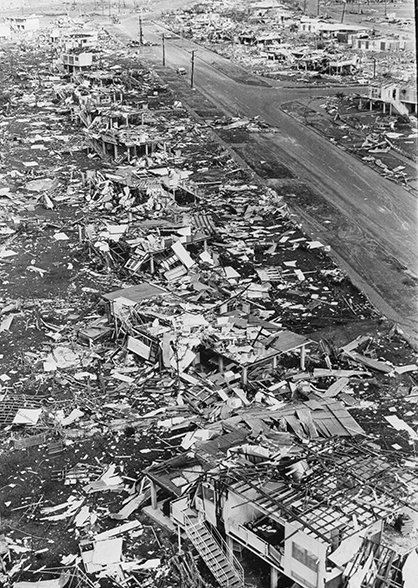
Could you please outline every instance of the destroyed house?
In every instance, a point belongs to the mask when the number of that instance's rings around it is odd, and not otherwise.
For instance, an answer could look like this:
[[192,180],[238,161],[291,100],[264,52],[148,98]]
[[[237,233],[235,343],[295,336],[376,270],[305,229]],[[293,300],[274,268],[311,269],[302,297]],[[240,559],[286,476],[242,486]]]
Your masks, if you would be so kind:
[[140,284],[117,290],[103,295],[106,307],[106,311],[110,320],[118,318],[120,309],[123,306],[133,306],[145,300],[154,299],[161,296],[168,295],[169,293],[161,287],[148,282],[143,282]]
[[306,71],[315,71],[332,75],[345,75],[352,74],[358,69],[360,61],[359,57],[355,55],[347,57],[347,56],[340,54],[335,54],[331,55],[323,50],[302,50],[298,52],[292,50],[294,58],[294,63],[298,68],[302,68]]
[[379,85],[375,84],[371,85],[365,98],[369,100],[371,110],[374,104],[380,105],[383,109],[383,113],[387,111],[390,115],[395,112],[403,116],[407,116],[411,114],[417,114],[417,97],[416,80],[406,83],[391,81],[386,82]]
[[[131,252],[130,258],[124,266],[132,274],[149,269],[151,274],[157,272],[168,281],[174,281],[187,274],[188,269],[194,266],[195,262],[186,249],[193,246],[198,248],[201,243],[206,252],[207,242],[211,235],[207,232],[199,230],[191,226],[184,226],[182,222],[176,224],[166,221],[161,221],[153,225],[154,231],[149,230],[147,234],[143,233],[145,227],[141,228],[143,234],[129,241]],[[160,190],[148,198],[155,198],[161,202],[165,199],[168,204],[174,202],[172,196],[160,186]]]
[[353,56],[349,58],[342,57],[338,59],[328,61],[327,70],[329,74],[345,75],[349,75],[354,73],[358,70],[360,63],[360,58],[357,56]]
[[73,73],[73,80],[79,86],[78,90],[85,94],[88,90],[93,91],[98,89],[111,88],[123,93],[123,104],[131,106],[134,110],[145,109],[152,105],[157,107],[161,106],[161,100],[165,97],[170,105],[170,95],[169,97],[167,86],[161,84],[151,75],[148,72],[140,70],[119,70],[119,68],[110,72],[103,70],[93,71],[86,69]]
[[333,37],[337,37],[337,35],[345,35],[365,33],[370,31],[370,27],[345,23],[340,23],[325,21],[320,18],[312,18],[302,17],[299,24],[300,31],[302,32],[315,34],[322,37],[328,38]]
[[302,68],[306,71],[313,71],[324,72],[327,68],[329,62],[329,58],[323,50],[309,50],[307,51],[303,51],[302,55],[300,55],[294,51],[292,51],[295,58],[295,64],[298,68]]
[[253,33],[242,32],[244,33],[242,33],[238,35],[238,42],[244,45],[248,45],[252,46],[256,44],[257,40],[256,35]]
[[207,363],[215,368],[217,372],[242,383],[244,385],[248,384],[253,378],[257,378],[257,371],[261,368],[268,371],[278,368],[280,356],[291,352],[297,352],[300,357],[300,366],[304,367],[306,347],[310,340],[301,335],[287,331],[270,321],[265,321],[254,315],[235,310],[228,312],[212,321],[212,329],[208,330],[202,342],[201,355],[202,364]]
[[366,38],[355,36],[351,40],[351,45],[353,49],[365,51],[374,51],[378,52],[385,51],[402,51],[407,49],[408,45],[407,41],[405,39],[383,38]]
[[267,53],[267,58],[271,60],[277,60],[283,62],[293,63],[295,59],[292,53],[291,54],[290,45],[276,47],[269,47]]
[[155,124],[145,124],[145,109],[137,110],[123,107],[115,108],[111,107],[106,109],[101,109],[100,113],[85,131],[92,147],[99,155],[130,162],[132,158],[149,155],[158,150],[167,151],[170,140],[168,133],[164,126],[156,120],[150,120]]
[[89,49],[94,48],[97,44],[98,39],[98,35],[97,31],[88,30],[80,29],[75,30],[67,32],[63,37],[63,42],[66,50],[77,49]]
[[143,283],[137,287],[129,288],[111,293],[104,296],[107,305],[109,319],[114,323],[117,336],[123,336],[126,340],[127,349],[142,360],[154,362],[158,360],[160,369],[167,368],[174,371],[179,379],[192,364],[197,372],[204,371],[200,358],[200,349],[206,333],[211,324],[197,306],[191,305],[191,310],[186,310],[184,306],[185,302],[177,296],[147,283]]
[[[306,346],[310,341],[306,337],[285,330],[271,322],[263,320],[256,316],[237,310],[221,315],[217,314],[219,305],[205,311],[195,304],[188,309],[184,308],[181,299],[147,283],[105,295],[109,318],[115,322],[116,332],[128,336],[127,348],[142,359],[159,358],[160,366],[176,370],[178,377],[192,365],[197,374],[204,374],[218,388],[238,382],[245,386],[252,381],[256,381],[260,370],[269,373],[278,367],[280,356],[295,353],[299,356],[300,366],[304,368]],[[191,258],[178,240],[172,247],[174,255],[184,264]],[[147,350],[142,352],[137,340],[147,345]],[[242,401],[248,403],[242,391]],[[151,348],[156,351],[152,354],[148,354]]]
[[28,16],[22,16],[8,17],[7,20],[9,22],[11,30],[14,32],[21,33],[32,32],[38,30],[40,27],[40,22],[39,18],[35,15]]
[[[390,588],[413,587],[401,573],[412,557],[416,564],[418,537],[402,532],[402,521],[418,515],[416,500],[417,483],[413,471],[403,471],[378,455],[366,444],[336,440],[312,443],[307,446],[293,445],[285,438],[276,433],[276,443],[262,445],[251,442],[247,433],[237,430],[196,444],[195,450],[153,467],[146,471],[152,485],[152,504],[148,514],[161,522],[157,512],[170,513],[170,521],[190,539],[221,585],[227,586],[217,574],[220,565],[229,570],[231,577],[242,577],[242,569],[234,554],[242,561],[249,551],[270,567],[271,588],[278,588],[280,577],[286,577],[304,588],[342,588],[348,586],[364,588]],[[213,556],[218,562],[218,566],[213,565]]]
[[[147,122],[151,121],[151,115],[146,113],[143,109],[136,109],[116,102],[116,103],[111,102],[110,105],[96,106],[95,116],[100,116],[100,122],[95,126],[99,126],[103,129],[117,129],[124,126],[127,128],[145,124],[145,117],[147,117]],[[80,106],[85,107],[89,104],[89,100],[84,97],[80,102]],[[90,104],[94,105],[94,98],[98,94],[93,94],[90,100]]]
[[[89,91],[78,87],[74,92],[74,98],[78,105],[80,110],[87,111],[90,115],[93,110],[103,108],[109,108],[111,105],[115,107],[123,102],[123,93],[121,89],[113,85],[114,86],[97,88]],[[92,123],[93,117],[92,115],[91,119],[87,126]]]
[[93,71],[88,70],[81,72],[77,73],[74,77],[75,82],[80,85],[84,86],[86,88],[101,88],[115,86],[120,87],[122,83],[120,73],[114,71],[110,72],[105,70]]
[[250,18],[258,17],[268,19],[268,20],[282,23],[286,20],[292,18],[291,14],[286,8],[286,7],[278,3],[272,2],[256,2],[251,4],[251,10],[252,14]]
[[127,349],[142,360],[159,364],[160,368],[164,367],[165,363],[175,368],[178,360],[178,353],[176,349],[174,364],[170,364],[170,359],[175,356],[170,344],[172,340],[164,336],[172,333],[175,317],[182,313],[178,298],[160,287],[147,282],[120,290],[104,295],[108,316],[115,326],[116,336],[123,336],[126,340]]
[[317,33],[319,29],[319,26],[324,23],[320,20],[306,17],[302,17],[299,24],[299,28],[301,32],[308,33]]
[[117,128],[124,126],[143,124],[143,117],[139,116],[145,111],[139,111],[123,104],[123,93],[119,89],[106,87],[88,93],[78,92],[74,92],[74,99],[76,103],[72,108],[72,118],[78,117],[86,127],[90,127],[96,118],[100,118],[100,127]]
[[[148,196],[154,192],[160,193],[162,189],[162,182],[158,177],[147,175],[136,174],[135,169],[128,166],[116,168],[114,172],[105,174],[105,177],[112,182],[113,187],[115,188],[116,192],[122,192],[125,188],[129,188],[130,192],[136,197],[138,202],[145,200]],[[159,222],[156,218],[157,224]]]
[[121,166],[113,173],[99,174],[89,174],[87,180],[92,200],[96,202],[105,202],[110,207],[120,207],[149,216],[154,210],[159,212],[158,217],[130,223],[115,225],[105,220],[90,224],[79,225],[80,239],[88,242],[90,248],[97,251],[114,253],[132,276],[142,271],[148,271],[152,274],[159,273],[162,279],[173,280],[185,275],[188,269],[194,266],[195,262],[188,253],[188,249],[203,262],[212,263],[213,259],[207,251],[208,242],[215,231],[212,215],[203,213],[190,213],[189,209],[178,205],[177,200],[193,199],[197,198],[192,184],[184,183],[180,175],[174,170],[169,171],[165,168],[157,168],[147,172],[127,166]]
[[257,35],[255,40],[255,44],[260,45],[264,47],[270,47],[281,43],[281,34],[279,33],[271,33],[269,34],[261,34]]
[[346,35],[348,40],[348,35],[357,34],[364,34],[370,32],[370,27],[345,23],[327,22],[319,22],[317,27],[317,31],[320,36],[326,38],[336,37],[339,35]]
[[93,61],[93,54],[89,52],[80,51],[82,52],[69,51],[62,54],[61,59],[64,68],[71,73],[91,68]]

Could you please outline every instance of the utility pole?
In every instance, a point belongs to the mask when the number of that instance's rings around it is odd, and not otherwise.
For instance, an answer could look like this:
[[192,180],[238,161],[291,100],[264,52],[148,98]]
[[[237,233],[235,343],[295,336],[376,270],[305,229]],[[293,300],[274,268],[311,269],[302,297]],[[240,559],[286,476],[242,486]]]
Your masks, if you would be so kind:
[[195,56],[196,50],[192,50],[191,55],[191,79],[190,83],[192,90],[194,87],[194,78],[195,60]]
[[347,1],[343,0],[343,5],[341,17],[341,23],[343,23],[344,19],[345,12],[346,8],[346,2]]
[[162,64],[165,68],[166,62],[165,45],[165,35],[163,32],[162,37]]
[[320,12],[320,0],[317,0],[317,16],[319,16]]
[[143,44],[143,28],[142,17],[142,13],[140,13],[138,17],[139,21],[139,40],[141,47]]

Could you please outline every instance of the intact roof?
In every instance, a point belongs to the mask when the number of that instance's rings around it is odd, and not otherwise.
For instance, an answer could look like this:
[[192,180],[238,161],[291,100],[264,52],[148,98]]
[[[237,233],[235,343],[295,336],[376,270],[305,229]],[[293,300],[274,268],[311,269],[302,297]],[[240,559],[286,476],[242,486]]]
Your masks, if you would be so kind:
[[160,296],[168,293],[168,291],[156,285],[146,282],[139,283],[140,284],[126,288],[120,289],[103,295],[103,298],[111,302],[112,301],[118,298],[125,298],[133,302],[139,302],[146,299]]
[[323,23],[319,23],[319,29],[323,31],[340,31],[355,32],[368,30],[372,27],[369,26],[359,25],[340,23]]

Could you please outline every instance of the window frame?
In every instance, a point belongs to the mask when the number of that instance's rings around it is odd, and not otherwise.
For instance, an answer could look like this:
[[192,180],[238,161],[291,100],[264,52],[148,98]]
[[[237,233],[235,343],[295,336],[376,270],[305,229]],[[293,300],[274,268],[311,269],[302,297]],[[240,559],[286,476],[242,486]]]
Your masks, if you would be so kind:
[[302,564],[313,572],[318,573],[319,564],[318,557],[314,554],[303,547],[292,541],[292,558]]

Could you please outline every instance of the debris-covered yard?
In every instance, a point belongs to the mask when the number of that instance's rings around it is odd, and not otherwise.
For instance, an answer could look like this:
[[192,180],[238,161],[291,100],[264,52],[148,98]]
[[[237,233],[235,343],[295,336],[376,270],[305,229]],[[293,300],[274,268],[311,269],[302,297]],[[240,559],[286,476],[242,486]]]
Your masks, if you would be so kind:
[[362,105],[368,101],[360,96],[338,94],[330,98],[314,98],[304,103],[294,102],[283,105],[283,109],[304,124],[308,125],[325,136],[332,142],[359,158],[378,172],[408,189],[416,189],[417,138],[418,134],[416,120],[394,114],[390,115],[377,108],[373,110]]
[[[366,475],[358,483],[359,522],[351,517],[340,533],[342,542],[355,530],[383,521],[394,542],[403,540],[402,566],[417,545],[415,489],[418,385],[416,352],[406,343],[399,328],[382,317],[329,256],[329,248],[305,234],[288,211],[283,193],[266,185],[269,168],[254,174],[223,143],[240,142],[266,126],[260,121],[198,116],[183,105],[158,76],[101,30],[92,52],[92,67],[83,67],[79,51],[65,53],[76,61],[63,60],[46,27],[40,35],[1,44],[0,128],[0,584],[21,588],[144,586],[175,587],[244,586],[239,565],[216,534],[194,520],[201,483],[219,475],[223,482],[248,483],[253,491],[262,478],[280,486],[284,470],[306,458],[313,470],[302,477],[316,497],[313,455],[337,447],[341,458],[364,452],[392,471],[393,502],[385,499],[379,482],[372,492]],[[247,579],[264,586],[263,564],[286,574],[279,564],[279,544],[275,560],[256,557],[252,575],[243,563]],[[86,30],[68,21],[60,34],[86,36]],[[231,568],[228,582],[218,569],[223,557]],[[347,579],[362,567],[355,552]],[[288,172],[278,164],[275,177]]]

